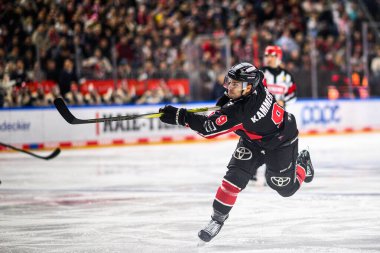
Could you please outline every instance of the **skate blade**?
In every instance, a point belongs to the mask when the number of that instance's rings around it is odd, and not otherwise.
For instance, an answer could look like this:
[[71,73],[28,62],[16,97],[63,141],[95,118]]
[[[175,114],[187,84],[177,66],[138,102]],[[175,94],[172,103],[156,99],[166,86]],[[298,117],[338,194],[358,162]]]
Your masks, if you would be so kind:
[[202,247],[206,245],[206,242],[200,239],[199,240],[197,246],[198,247]]

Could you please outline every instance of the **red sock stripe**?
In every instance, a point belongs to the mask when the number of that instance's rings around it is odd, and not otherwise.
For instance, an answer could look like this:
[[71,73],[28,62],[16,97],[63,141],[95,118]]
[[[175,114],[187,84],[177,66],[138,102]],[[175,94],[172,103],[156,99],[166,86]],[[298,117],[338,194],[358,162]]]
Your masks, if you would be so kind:
[[304,180],[306,176],[306,171],[302,166],[298,165],[297,164],[296,174],[297,178],[300,183],[301,184]]
[[238,193],[240,192],[240,189],[237,187],[228,182],[223,180],[222,183],[222,184],[218,189],[215,199],[222,204],[229,206],[233,206],[236,201]]

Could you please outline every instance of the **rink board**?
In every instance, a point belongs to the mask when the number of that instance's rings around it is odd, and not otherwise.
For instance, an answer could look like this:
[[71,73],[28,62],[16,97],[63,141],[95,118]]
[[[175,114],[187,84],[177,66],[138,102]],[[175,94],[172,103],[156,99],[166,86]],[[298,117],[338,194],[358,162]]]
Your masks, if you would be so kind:
[[[69,125],[54,108],[19,108],[15,109],[0,109],[0,141],[26,148],[46,148],[59,146],[63,147],[124,144],[180,141],[202,139],[195,132],[185,127],[167,125],[160,122],[158,118],[79,125]],[[288,106],[288,110],[295,115],[301,133],[323,133],[380,130],[380,99],[370,99],[368,100],[302,100]],[[150,106],[103,106],[81,107],[69,107],[75,117],[86,119],[157,112],[162,105]],[[189,108],[213,106],[213,103],[193,103],[185,105],[178,105]],[[230,134],[217,138],[229,138],[234,134]]]

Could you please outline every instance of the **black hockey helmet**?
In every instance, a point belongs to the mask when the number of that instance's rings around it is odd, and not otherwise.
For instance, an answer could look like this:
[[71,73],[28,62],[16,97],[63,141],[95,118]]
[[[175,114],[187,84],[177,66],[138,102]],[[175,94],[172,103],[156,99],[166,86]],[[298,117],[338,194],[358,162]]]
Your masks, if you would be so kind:
[[235,65],[230,68],[225,78],[224,84],[226,88],[230,79],[231,79],[243,82],[243,91],[247,86],[248,84],[252,84],[252,90],[253,90],[257,87],[264,77],[264,74],[253,65],[249,63],[245,62],[243,62]]

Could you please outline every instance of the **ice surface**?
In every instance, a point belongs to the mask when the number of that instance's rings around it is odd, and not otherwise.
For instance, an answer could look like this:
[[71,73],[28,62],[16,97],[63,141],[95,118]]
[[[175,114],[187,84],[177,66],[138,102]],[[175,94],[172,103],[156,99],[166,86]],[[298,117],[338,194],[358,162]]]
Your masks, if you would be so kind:
[[380,133],[331,136],[300,137],[300,149],[309,147],[316,173],[313,183],[306,184],[291,198],[283,198],[268,187],[263,186],[263,171],[259,170],[259,182],[255,185],[251,184],[240,194],[228,220],[219,235],[211,242],[202,247],[197,247],[198,242],[197,233],[209,221],[213,198],[226,170],[226,166],[236,145],[236,141],[212,141],[190,144],[135,146],[93,149],[63,150],[60,156],[50,161],[39,160],[20,153],[0,153],[0,178],[2,182],[0,189],[0,252],[201,252],[380,252]]

